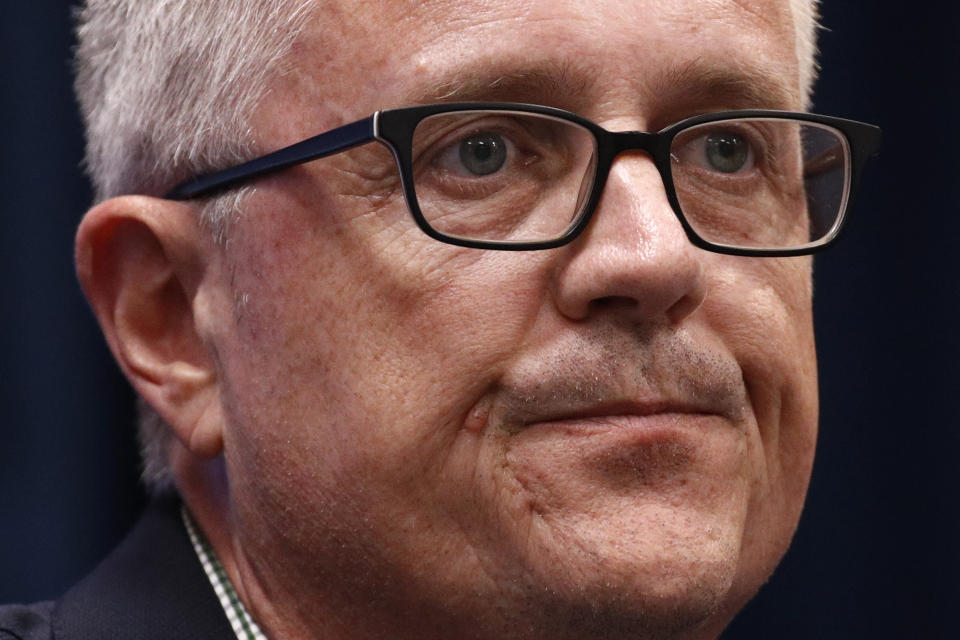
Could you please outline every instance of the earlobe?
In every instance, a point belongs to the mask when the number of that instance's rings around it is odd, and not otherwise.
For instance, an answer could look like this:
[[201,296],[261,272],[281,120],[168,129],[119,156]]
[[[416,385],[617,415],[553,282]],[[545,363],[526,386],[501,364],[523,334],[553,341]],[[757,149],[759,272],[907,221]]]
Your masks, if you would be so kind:
[[114,355],[128,379],[149,404],[160,413],[186,447],[198,457],[215,457],[222,449],[222,424],[214,359],[198,328],[197,313],[210,313],[211,306],[200,301],[215,252],[198,225],[195,212],[183,204],[140,196],[126,196],[103,202],[85,214],[76,238],[76,258],[78,277]]

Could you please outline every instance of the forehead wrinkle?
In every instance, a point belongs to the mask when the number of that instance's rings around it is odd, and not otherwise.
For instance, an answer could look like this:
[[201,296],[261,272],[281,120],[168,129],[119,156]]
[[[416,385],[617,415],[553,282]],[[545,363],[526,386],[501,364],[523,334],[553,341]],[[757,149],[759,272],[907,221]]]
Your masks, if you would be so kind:
[[[598,92],[601,78],[594,66],[575,61],[544,60],[529,68],[512,66],[508,63],[492,63],[482,60],[433,79],[405,93],[401,99],[402,105],[460,101],[498,101],[537,102],[581,111]],[[778,80],[783,74],[754,61],[726,59],[722,62],[699,57],[659,70],[645,86],[646,96],[637,95],[633,103],[638,109],[644,104],[659,104],[667,114],[687,108],[698,112],[717,108],[732,108],[798,109],[802,100],[792,85]]]
[[[570,48],[554,47],[541,51],[534,49],[476,52],[457,44],[454,54],[434,55],[428,47],[408,71],[412,82],[397,83],[395,73],[385,82],[381,100],[373,100],[372,108],[389,108],[417,104],[458,101],[498,101],[533,102],[566,108],[590,117],[625,107],[632,112],[652,108],[657,112],[653,119],[664,124],[694,113],[727,108],[764,108],[795,109],[803,105],[795,82],[789,82],[788,71],[762,58],[758,60],[730,51],[720,60],[689,59],[697,53],[689,50],[667,68],[653,68],[632,77],[613,77],[606,72],[608,59],[601,55],[573,55]],[[770,23],[775,17],[763,15],[749,0],[706,0],[704,8],[706,14],[726,23],[732,15],[745,16],[750,23]],[[506,17],[498,16],[498,20],[511,21],[523,16],[522,5],[511,5],[512,12]],[[467,18],[460,14],[459,19],[468,28],[476,22],[476,14]],[[445,5],[444,0],[434,0],[427,5],[434,8]],[[595,53],[606,52],[600,46]]]

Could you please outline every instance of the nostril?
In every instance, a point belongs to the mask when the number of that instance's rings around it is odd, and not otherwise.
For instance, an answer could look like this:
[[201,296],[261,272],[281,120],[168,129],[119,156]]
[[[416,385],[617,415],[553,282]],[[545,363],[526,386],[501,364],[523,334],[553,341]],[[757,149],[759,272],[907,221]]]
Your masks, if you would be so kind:
[[626,296],[607,296],[600,297],[590,301],[589,305],[591,311],[598,312],[616,310],[627,310],[637,306],[638,303],[636,299]]
[[700,292],[693,292],[695,293],[683,296],[672,305],[667,311],[667,317],[671,323],[678,323],[691,314],[698,308],[704,299],[704,295]]

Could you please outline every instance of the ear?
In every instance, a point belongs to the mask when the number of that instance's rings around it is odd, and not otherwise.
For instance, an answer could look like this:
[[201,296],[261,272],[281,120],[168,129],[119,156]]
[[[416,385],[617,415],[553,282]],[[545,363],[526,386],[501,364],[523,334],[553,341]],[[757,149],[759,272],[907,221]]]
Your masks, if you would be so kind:
[[205,284],[218,251],[197,222],[195,210],[181,203],[140,196],[123,196],[99,204],[86,214],[77,233],[75,254],[78,277],[116,360],[137,391],[173,428],[179,440],[197,457],[214,458],[222,449],[222,418],[214,360],[197,327],[210,326],[198,314],[213,313],[215,308],[204,296]]

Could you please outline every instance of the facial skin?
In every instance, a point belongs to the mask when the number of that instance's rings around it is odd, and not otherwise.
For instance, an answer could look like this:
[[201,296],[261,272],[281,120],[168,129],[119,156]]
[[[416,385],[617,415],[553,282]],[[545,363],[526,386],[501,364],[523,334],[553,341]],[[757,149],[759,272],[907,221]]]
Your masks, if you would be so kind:
[[[188,359],[209,374],[176,393],[151,388],[123,358],[122,337],[110,341],[138,388],[159,407],[181,438],[173,457],[179,486],[247,604],[272,637],[377,638],[713,638],[770,574],[788,544],[801,509],[813,455],[817,415],[809,258],[763,259],[715,255],[692,246],[670,208],[657,170],[641,151],[617,158],[590,228],[566,248],[535,252],[480,251],[440,244],[418,231],[403,201],[391,156],[376,144],[260,179],[224,250],[208,243],[179,203],[154,204],[193,248],[181,271],[195,337]],[[788,2],[559,0],[548,2],[351,3],[323,10],[296,52],[297,71],[281,78],[256,118],[256,135],[267,151],[384,109],[443,99],[532,101],[573,110],[612,130],[654,130],[697,113],[739,108],[799,108],[798,71]]]

